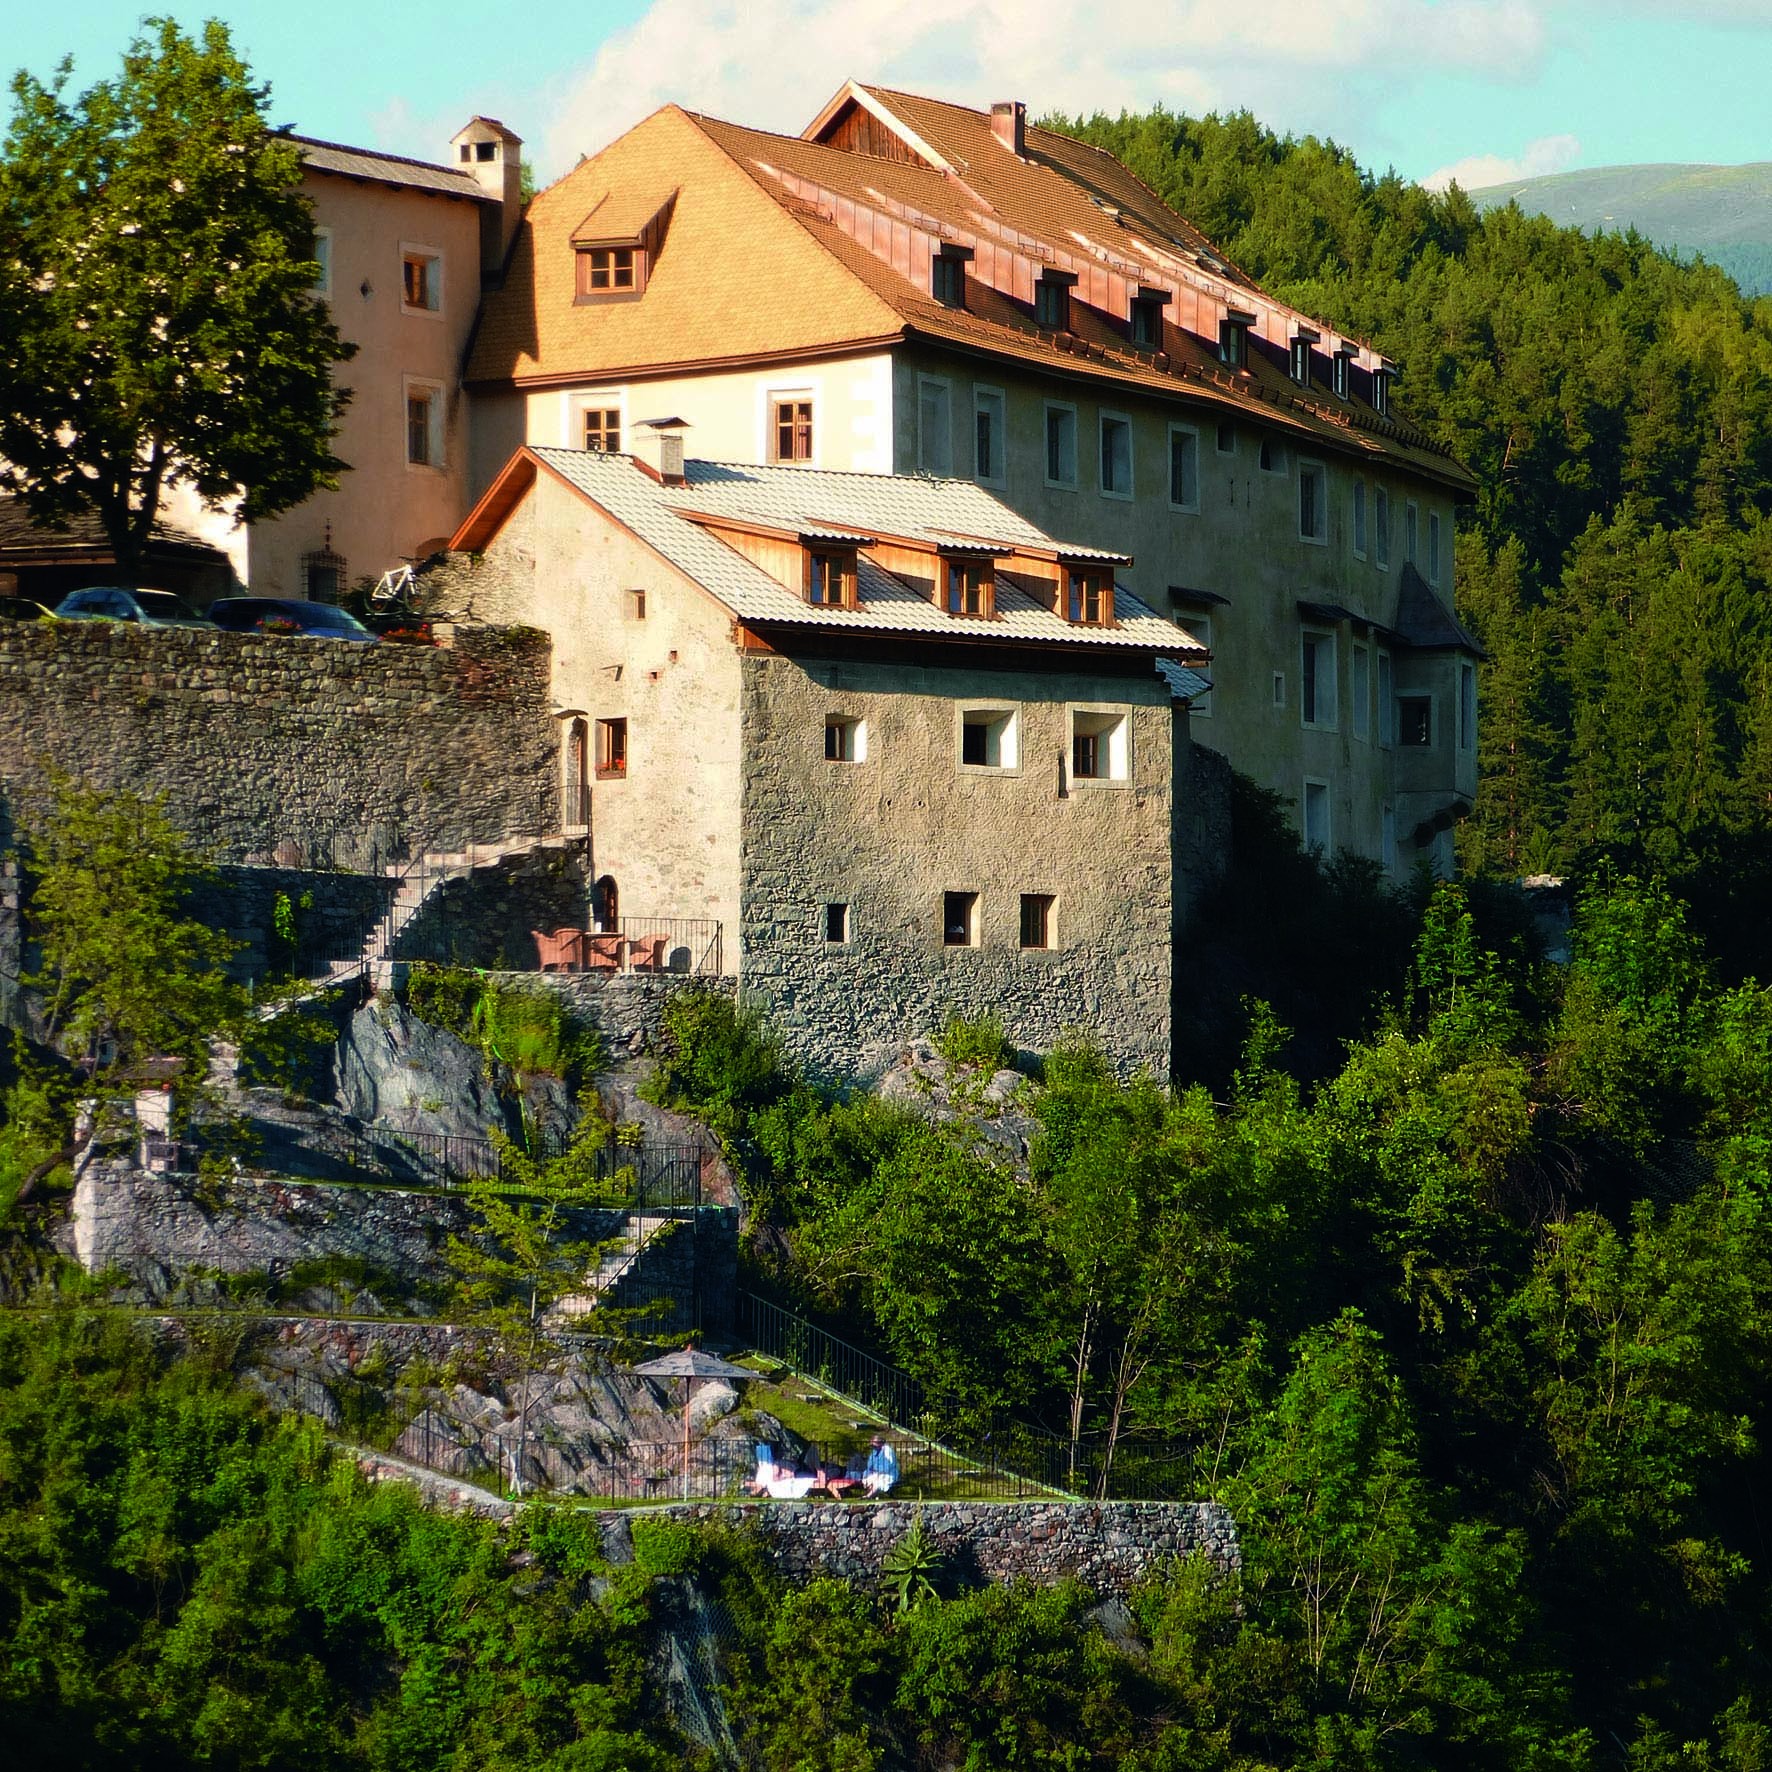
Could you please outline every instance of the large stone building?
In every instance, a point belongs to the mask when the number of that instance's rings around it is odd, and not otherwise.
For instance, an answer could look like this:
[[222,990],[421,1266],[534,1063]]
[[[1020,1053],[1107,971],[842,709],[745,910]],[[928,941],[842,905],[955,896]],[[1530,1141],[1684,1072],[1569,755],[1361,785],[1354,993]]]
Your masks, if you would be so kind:
[[1168,1072],[1175,895],[1188,881],[1173,838],[1191,789],[1186,719],[1174,715],[1171,693],[1198,691],[1201,648],[1114,581],[1131,563],[1114,552],[1053,538],[972,482],[684,461],[680,429],[646,427],[638,456],[551,447],[519,449],[457,534],[456,547],[482,557],[470,576],[474,618],[531,623],[552,632],[568,827],[586,837],[600,924],[646,943],[653,930],[721,931],[725,970],[765,1001],[793,1049],[817,1069],[867,1073],[953,1011],[1000,1014],[1013,1040],[1043,1050],[1068,1026],[1087,1030],[1122,1066]]
[[1469,475],[1392,407],[1393,366],[1360,340],[1271,299],[1108,154],[1026,124],[1019,104],[984,112],[850,83],[794,139],[664,108],[539,195],[527,209],[500,286],[488,294],[468,365],[474,484],[485,485],[518,445],[623,451],[640,419],[677,414],[691,421],[696,452],[716,459],[888,474],[967,475],[1044,530],[1131,556],[1119,583],[1210,647],[1213,689],[1193,705],[1197,736],[1282,795],[1310,843],[1359,851],[1404,870],[1425,852],[1449,865],[1445,833],[1475,792],[1475,648],[1452,615],[1455,506],[1473,490]]

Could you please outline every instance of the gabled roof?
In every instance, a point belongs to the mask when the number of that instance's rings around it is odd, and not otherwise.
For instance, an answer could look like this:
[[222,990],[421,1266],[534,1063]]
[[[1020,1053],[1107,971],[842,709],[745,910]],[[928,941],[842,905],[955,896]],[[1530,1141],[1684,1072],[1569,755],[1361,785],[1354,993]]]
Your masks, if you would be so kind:
[[1468,651],[1479,657],[1487,657],[1486,651],[1421,575],[1413,563],[1404,562],[1399,583],[1399,601],[1394,633],[1406,645],[1420,650],[1457,649]]
[[526,446],[518,451],[452,540],[453,547],[481,551],[525,495],[537,472],[545,470],[604,512],[747,623],[972,641],[1140,651],[1203,661],[1206,654],[1190,636],[1123,589],[1116,590],[1113,628],[1074,626],[1018,586],[1009,571],[998,577],[995,619],[956,617],[937,607],[929,595],[861,553],[857,576],[860,608],[848,609],[812,605],[731,545],[701,518],[710,513],[786,531],[900,538],[937,548],[951,545],[954,530],[1039,558],[1125,558],[1068,546],[1037,528],[972,482],[687,460],[684,486],[664,485],[626,455]]
[[[90,511],[71,513],[59,527],[34,520],[22,499],[0,493],[0,561],[8,565],[75,563],[99,565],[113,562],[114,553],[97,514]],[[157,520],[151,526],[146,547],[150,562],[227,565],[226,554],[199,536]]]
[[479,202],[498,201],[471,176],[452,167],[291,134],[288,138],[300,147],[305,169]]
[[[1301,330],[1355,354],[1361,390],[1384,361],[1366,345],[1274,302],[1111,156],[1046,130],[1028,129],[1024,158],[997,140],[985,112],[852,84],[827,106],[807,138],[778,136],[667,107],[535,199],[521,228],[503,290],[488,296],[467,379],[540,386],[875,348],[913,339],[1232,412],[1334,451],[1394,462],[1466,491],[1471,477],[1424,433],[1318,384],[1303,388],[1258,347],[1241,373],[1218,362],[1217,321],[1227,309],[1265,314],[1271,357],[1283,357],[1282,337]],[[619,189],[626,211],[652,213],[680,186],[669,237],[642,297],[620,304],[573,304],[572,242],[595,205]],[[1042,331],[1033,318],[1034,267],[1054,268],[1079,279],[1070,334]],[[1171,294],[1163,355],[1135,348],[1125,332],[1124,297],[1144,287]],[[945,244],[972,250],[964,310],[937,303],[929,286],[928,257]],[[865,110],[891,154],[832,144],[856,109]]]

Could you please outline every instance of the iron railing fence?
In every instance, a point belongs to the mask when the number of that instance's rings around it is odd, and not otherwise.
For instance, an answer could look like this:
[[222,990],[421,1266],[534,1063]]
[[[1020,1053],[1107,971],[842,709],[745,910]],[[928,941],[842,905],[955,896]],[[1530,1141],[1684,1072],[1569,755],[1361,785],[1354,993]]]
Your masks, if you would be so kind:
[[923,1422],[928,1410],[924,1387],[909,1374],[852,1346],[802,1317],[748,1291],[739,1290],[735,1330],[742,1341],[760,1355],[784,1365],[898,1427],[910,1429]]
[[618,915],[613,932],[626,943],[626,962],[623,969],[632,972],[665,972],[715,977],[722,973],[722,923],[716,919]]

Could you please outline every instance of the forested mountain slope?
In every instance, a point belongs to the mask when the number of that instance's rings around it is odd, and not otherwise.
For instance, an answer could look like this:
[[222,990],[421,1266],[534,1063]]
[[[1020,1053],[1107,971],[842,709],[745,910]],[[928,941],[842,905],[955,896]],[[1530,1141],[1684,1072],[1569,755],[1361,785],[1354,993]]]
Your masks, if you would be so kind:
[[1246,114],[1197,121],[1163,112],[1055,122],[1115,153],[1277,295],[1367,337],[1403,365],[1399,404],[1477,472],[1482,491],[1461,519],[1458,570],[1464,607],[1493,654],[1484,678],[1483,788],[1464,842],[1467,863],[1505,873],[1567,868],[1604,848],[1688,877],[1772,830],[1772,529],[1772,299],[1749,302],[1718,268],[1682,264],[1637,236],[1590,235],[1508,207],[1483,213],[1459,191],[1438,197],[1391,174],[1374,178],[1332,143],[1276,137]]

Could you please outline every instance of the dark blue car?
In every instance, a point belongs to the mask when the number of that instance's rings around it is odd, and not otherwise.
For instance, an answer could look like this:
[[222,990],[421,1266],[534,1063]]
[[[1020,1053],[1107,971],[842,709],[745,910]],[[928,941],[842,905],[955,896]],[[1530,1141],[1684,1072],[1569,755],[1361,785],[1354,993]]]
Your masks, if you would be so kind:
[[218,600],[208,610],[212,623],[227,631],[282,634],[360,642],[375,642],[379,637],[346,611],[333,605],[303,600],[248,596]]

